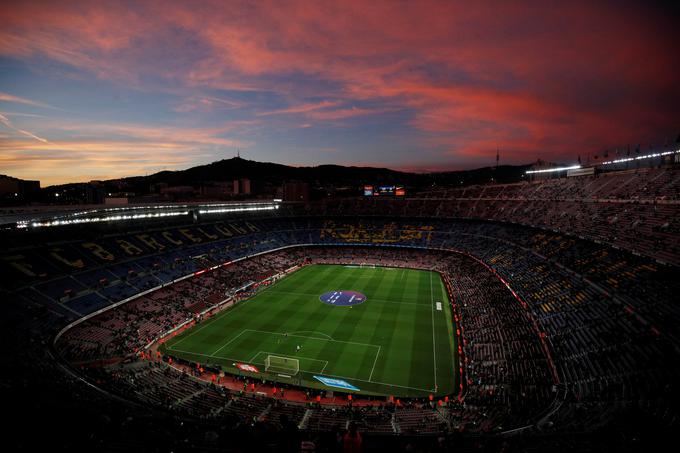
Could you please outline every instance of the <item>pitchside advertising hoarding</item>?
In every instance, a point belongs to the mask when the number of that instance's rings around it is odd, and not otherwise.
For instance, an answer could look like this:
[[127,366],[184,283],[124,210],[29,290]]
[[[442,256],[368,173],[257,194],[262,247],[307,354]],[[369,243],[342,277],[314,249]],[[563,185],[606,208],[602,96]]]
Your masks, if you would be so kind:
[[[339,388],[344,390],[353,391],[360,391],[360,389],[344,380],[314,375],[314,379],[318,380],[323,384],[329,387]],[[234,363],[233,365],[239,369],[243,371],[254,373],[259,373],[260,371],[256,366],[248,364],[242,363]]]
[[400,185],[364,185],[364,196],[371,197],[402,197],[406,195],[406,191],[404,186]]
[[360,389],[343,380],[314,375],[313,377],[325,385],[331,387],[340,388],[345,390],[356,391],[360,391]]
[[256,366],[248,364],[240,363],[235,363],[234,365],[239,369],[243,371],[255,373],[259,373],[260,372],[258,368]]

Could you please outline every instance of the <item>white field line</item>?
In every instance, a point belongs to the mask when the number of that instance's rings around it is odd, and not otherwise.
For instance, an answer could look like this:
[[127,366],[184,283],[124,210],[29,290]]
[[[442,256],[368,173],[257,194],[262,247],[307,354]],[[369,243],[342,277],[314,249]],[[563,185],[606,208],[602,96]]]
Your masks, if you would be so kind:
[[[429,392],[438,390],[436,370],[436,348],[434,314],[434,303],[432,273],[430,270],[430,291],[432,319],[433,339],[433,353],[434,371],[435,389],[425,389],[381,382],[372,381],[372,377],[381,349],[381,345],[347,341],[320,338],[293,334],[289,333],[287,336],[303,338],[314,340],[329,341],[340,343],[351,344],[378,348],[372,369],[368,380],[360,379],[353,377],[326,374],[322,374],[329,362],[324,360],[301,357],[302,359],[326,362],[320,374],[326,376],[393,387]],[[285,333],[247,329],[242,331],[217,350],[211,354],[207,354],[184,350],[180,350],[175,347],[186,339],[198,333],[214,321],[231,312],[240,305],[244,305],[248,300],[238,302],[237,306],[226,310],[204,324],[195,331],[183,338],[174,345],[168,348],[168,350],[206,357],[237,361],[242,361],[242,359],[234,359],[216,354],[230,344],[240,336],[247,331],[277,335],[285,335]],[[258,293],[258,295],[266,292],[282,294],[318,297],[318,294],[292,292],[286,291],[276,291],[276,284]],[[407,302],[399,302],[377,299],[371,299],[372,301],[390,303],[427,306],[427,304]],[[312,331],[297,331],[297,333],[307,332],[327,335],[320,332]],[[251,362],[261,353],[258,352]]]
[[[252,329],[244,329],[237,335],[232,338],[215,351],[210,354],[201,354],[188,351],[179,350],[173,346],[167,349],[179,352],[192,353],[198,355],[219,358],[225,358],[227,357],[218,356],[217,353],[233,342],[246,332],[251,332],[262,333],[272,335],[285,336],[299,338],[304,338],[308,340],[313,340],[338,343],[349,344],[378,348],[374,362],[374,367],[382,345],[377,345],[358,342],[335,340],[329,337],[328,339],[308,336],[304,335],[298,335],[290,333],[284,333],[267,331]],[[325,360],[318,359],[318,361],[323,361]],[[308,359],[312,361],[316,359]],[[249,360],[252,362],[253,359]]]
[[244,329],[246,330],[242,330],[241,332],[226,343],[220,347],[215,351],[211,353],[212,356],[216,355],[219,351],[223,349],[228,345],[230,344],[248,330],[249,329]]
[[[357,342],[328,339],[307,336],[303,335],[299,335],[288,333],[287,336],[290,337],[303,338],[320,341],[325,341],[338,343],[351,344],[380,348],[382,346],[372,344]],[[245,329],[245,331],[248,331],[260,333],[264,333],[274,335],[285,336],[286,333],[266,331],[253,329]]]
[[[324,370],[329,362],[327,360],[310,358],[309,357],[295,356],[296,357],[290,356],[284,356],[274,352],[266,351],[259,351],[249,362],[255,362],[255,358],[262,354],[272,355],[281,358],[289,358],[294,359],[299,361],[302,360],[307,360],[317,362],[321,362],[325,363]],[[308,372],[312,373],[312,371],[305,370],[302,368],[299,369],[304,372]]]
[[315,333],[324,336],[328,339],[333,340],[333,338],[328,335],[321,332],[315,331],[295,331],[290,333],[293,333],[291,334],[308,333]]
[[254,362],[256,357],[257,357],[262,354],[266,354],[282,358],[289,358],[294,359],[299,361],[301,359],[309,360],[313,361],[324,362],[328,365],[328,360],[319,359],[315,359],[306,357],[298,356],[292,357],[294,356],[285,356],[278,353],[267,351],[260,351],[254,355],[250,360],[250,362]]
[[435,304],[433,295],[432,278],[432,273],[430,273],[430,291],[431,301],[432,323],[432,328],[433,350],[434,377],[435,389],[438,389],[437,382],[437,376],[436,353],[435,331],[434,310],[434,306]]
[[[364,380],[353,377],[318,373],[324,375],[322,376],[337,378],[352,381],[364,382],[392,387],[401,388],[426,392],[431,392],[435,389],[426,389],[413,387],[381,382]],[[192,351],[180,350],[171,348],[167,348],[176,352],[181,352],[194,355],[209,357],[233,361],[237,362],[241,362],[243,360],[223,356],[219,356],[197,353]]]
[[179,349],[173,347],[169,347],[168,350],[171,351],[194,355],[205,357],[217,358],[229,360],[237,362],[241,362],[244,360],[240,359],[233,358],[222,356],[217,356],[219,355],[200,353],[198,352]]
[[369,383],[372,379],[372,376],[381,350],[381,349],[380,345],[379,348],[376,354],[369,378]]
[[199,327],[194,331],[190,332],[188,335],[184,336],[177,341],[173,346],[176,346],[183,342],[187,339],[198,333],[210,325],[214,322],[223,317],[228,313],[231,313],[238,308],[244,305],[249,300],[244,300],[234,304],[232,307],[223,309],[222,312],[215,315],[211,318],[206,321]]
[[[239,302],[234,302],[233,306],[228,308],[223,309],[221,312],[213,316],[198,328],[176,342],[174,345],[175,347],[187,339],[198,333],[218,319],[223,317],[228,313],[233,313],[238,307],[246,305],[246,302],[249,302],[255,298],[251,297],[251,298],[242,300]],[[269,291],[275,288],[279,283],[283,281],[289,276],[295,273],[295,270],[285,275],[280,279],[269,286],[259,291],[256,295],[259,295]]]
[[263,351],[260,351],[258,352],[252,357],[248,360],[248,363],[253,363],[255,358]]

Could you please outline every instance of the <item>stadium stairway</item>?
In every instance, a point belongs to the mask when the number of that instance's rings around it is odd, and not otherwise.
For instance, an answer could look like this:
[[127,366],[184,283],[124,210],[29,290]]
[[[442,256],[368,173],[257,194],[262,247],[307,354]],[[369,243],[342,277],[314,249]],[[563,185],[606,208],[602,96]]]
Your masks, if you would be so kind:
[[306,409],[306,410],[298,426],[299,429],[303,430],[307,429],[308,423],[311,416],[313,412],[311,409]]
[[396,413],[393,413],[392,415],[391,422],[394,432],[398,434],[401,432],[398,422],[396,418]]

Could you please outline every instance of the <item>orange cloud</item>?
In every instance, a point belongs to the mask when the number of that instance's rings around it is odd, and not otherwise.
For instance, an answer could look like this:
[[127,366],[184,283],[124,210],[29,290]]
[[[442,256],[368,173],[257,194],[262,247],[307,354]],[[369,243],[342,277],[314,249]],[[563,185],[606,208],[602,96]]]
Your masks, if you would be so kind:
[[[0,166],[18,177],[29,179],[39,179],[43,185],[77,181],[87,181],[101,178],[105,179],[159,171],[163,169],[174,169],[186,166],[197,156],[192,146],[168,142],[108,141],[67,141],[56,143],[45,143],[17,141],[3,141],[0,145]],[[202,157],[210,157],[212,154],[205,152]]]
[[[0,140],[0,167],[14,176],[41,180],[44,185],[104,178],[104,179],[187,167],[198,162],[212,161],[222,157],[225,150],[251,147],[253,142],[223,137],[228,133],[253,125],[253,121],[231,122],[221,127],[209,128],[196,128],[169,126],[150,126],[69,121],[64,119],[50,119],[43,123],[56,135],[67,139],[47,141],[31,134],[30,137],[40,141],[13,138]],[[0,121],[4,122],[3,118],[0,114]]]
[[[602,147],[653,139],[662,131],[676,132],[680,101],[677,49],[671,20],[651,6],[629,4],[615,8],[605,4],[572,2],[559,6],[517,2],[480,3],[427,1],[397,3],[390,1],[311,2],[295,1],[238,2],[147,2],[131,5],[107,4],[105,8],[90,2],[25,2],[0,6],[0,54],[31,62],[47,58],[127,86],[153,91],[159,88],[145,80],[158,80],[195,93],[222,90],[252,93],[256,102],[260,93],[271,93],[290,102],[290,107],[277,109],[264,102],[251,110],[255,119],[290,123],[293,128],[394,111],[404,112],[402,134],[418,135],[422,147],[440,150],[440,158],[484,156],[499,147],[517,161],[542,154],[562,159]],[[172,107],[176,112],[210,112],[220,108],[240,110],[245,106],[194,93]],[[203,131],[189,139],[199,143],[228,146],[216,131]],[[153,141],[168,133],[178,143],[181,138],[165,127],[160,132],[125,130]],[[325,98],[333,101],[309,102]]]

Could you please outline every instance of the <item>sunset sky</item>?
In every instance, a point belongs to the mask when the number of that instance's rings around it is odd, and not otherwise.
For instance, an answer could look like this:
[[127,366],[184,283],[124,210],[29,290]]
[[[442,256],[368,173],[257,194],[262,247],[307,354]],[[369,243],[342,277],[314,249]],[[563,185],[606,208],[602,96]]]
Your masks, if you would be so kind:
[[239,148],[244,158],[296,165],[336,164],[383,166],[403,170],[426,171],[473,168],[493,164],[499,147],[502,163],[528,163],[538,158],[568,163],[603,150],[674,142],[680,131],[680,60],[677,7],[638,1],[557,2],[289,1],[62,1],[14,1],[0,4],[0,174],[40,180],[43,185],[144,174],[167,169],[181,169],[233,156]]

